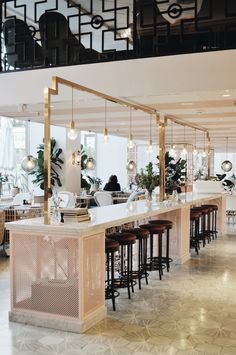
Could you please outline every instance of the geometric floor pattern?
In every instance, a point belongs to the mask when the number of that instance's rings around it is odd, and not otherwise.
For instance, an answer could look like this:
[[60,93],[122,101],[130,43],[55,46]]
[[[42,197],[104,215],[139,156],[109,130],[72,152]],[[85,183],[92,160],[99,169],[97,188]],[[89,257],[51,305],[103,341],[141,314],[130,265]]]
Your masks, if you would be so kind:
[[84,334],[69,333],[8,322],[9,301],[9,259],[0,256],[0,355],[78,355],[93,354],[116,355],[134,354],[139,355],[157,354],[168,355],[182,355],[229,354],[236,355],[236,226],[230,228],[227,235],[214,241],[201,250],[199,256],[192,254],[191,259],[183,265],[172,267],[170,273],[164,272],[163,280],[159,281],[157,272],[152,272],[149,279],[149,285],[143,284],[142,291],[136,288],[131,300],[127,300],[127,290],[122,290],[120,297],[116,299],[117,311],[112,311],[111,302],[107,300],[108,314],[106,319],[92,328]]

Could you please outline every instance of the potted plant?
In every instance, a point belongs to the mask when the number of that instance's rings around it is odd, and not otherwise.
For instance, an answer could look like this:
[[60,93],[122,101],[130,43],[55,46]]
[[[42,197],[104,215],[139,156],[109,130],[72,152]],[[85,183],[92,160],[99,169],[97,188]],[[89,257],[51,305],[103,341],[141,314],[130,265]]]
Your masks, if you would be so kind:
[[[57,184],[60,188],[62,185],[59,174],[58,169],[62,169],[61,165],[65,162],[61,159],[62,150],[61,148],[57,148],[57,143],[55,139],[51,137],[51,186],[56,186]],[[37,153],[38,166],[33,171],[29,173],[29,175],[33,175],[34,177],[33,183],[40,186],[41,189],[44,189],[44,142],[37,147],[38,150]]]
[[150,162],[146,165],[145,169],[141,169],[141,170],[140,174],[137,174],[136,179],[138,186],[139,186],[146,189],[146,195],[147,199],[151,200],[152,198],[152,193],[154,189],[158,186],[159,186],[159,174],[156,173],[153,169],[153,164],[154,163]]
[[[170,152],[166,152],[165,155],[165,191],[168,195],[172,194],[174,190],[180,190],[181,186],[186,182],[187,173],[186,169],[187,163],[187,161],[181,158],[179,158],[176,162],[175,159],[168,153]],[[159,159],[159,156],[156,158]]]

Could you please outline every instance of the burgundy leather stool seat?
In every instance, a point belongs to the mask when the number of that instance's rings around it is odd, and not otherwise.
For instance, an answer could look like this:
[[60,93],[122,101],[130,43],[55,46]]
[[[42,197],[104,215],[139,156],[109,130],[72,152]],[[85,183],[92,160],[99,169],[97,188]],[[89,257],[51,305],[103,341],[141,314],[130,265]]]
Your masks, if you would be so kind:
[[149,231],[144,229],[138,228],[132,228],[130,229],[124,230],[121,232],[128,232],[135,235],[138,242],[138,270],[133,270],[133,279],[138,279],[139,285],[139,289],[141,289],[141,282],[142,278],[145,278],[146,282],[147,285],[148,283],[148,276],[149,276],[147,272],[147,240],[149,237]]
[[170,230],[171,230],[173,226],[173,222],[169,220],[165,220],[157,219],[159,220],[154,219],[156,220],[150,220],[149,223],[152,224],[165,226],[166,232],[166,255],[164,258],[162,255],[162,263],[166,264],[167,272],[169,272],[170,264],[173,260],[173,259],[169,257],[169,246]]
[[119,242],[116,241],[111,239],[106,238],[105,240],[105,244],[106,264],[106,275],[105,298],[108,299],[112,299],[113,310],[115,311],[116,309],[115,302],[115,298],[119,296],[119,292],[115,289],[114,278],[115,272],[114,270],[115,254],[119,249]]
[[118,242],[120,246],[120,261],[119,278],[114,279],[114,283],[116,288],[122,287],[127,287],[129,300],[131,298],[131,294],[130,289],[134,292],[134,284],[132,272],[133,256],[133,243],[134,245],[136,241],[136,237],[134,234],[125,232],[116,232],[118,233],[113,233],[106,235],[107,238],[112,239]]
[[[160,280],[162,279],[163,271],[165,267],[165,266],[162,262],[162,237],[166,229],[165,227],[161,225],[149,224],[144,224],[139,226],[142,229],[148,230],[149,231],[150,239],[150,252],[149,263],[148,261],[147,266],[151,271],[154,270],[158,270],[159,272],[159,276]],[[158,239],[158,247],[157,256],[153,256],[153,249],[154,243],[153,239],[155,235]]]

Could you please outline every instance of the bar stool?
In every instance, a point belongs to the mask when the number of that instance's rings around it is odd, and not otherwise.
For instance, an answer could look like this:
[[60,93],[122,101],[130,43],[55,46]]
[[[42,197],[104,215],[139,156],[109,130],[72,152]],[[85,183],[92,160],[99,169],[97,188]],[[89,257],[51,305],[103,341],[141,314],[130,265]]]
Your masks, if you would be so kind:
[[162,255],[162,263],[166,264],[167,270],[167,272],[169,272],[170,264],[173,260],[173,259],[169,257],[169,244],[170,230],[171,230],[173,226],[173,222],[169,220],[150,220],[149,223],[152,224],[157,225],[161,225],[165,227],[166,231],[166,255],[164,258]]
[[111,239],[106,238],[105,241],[106,264],[106,276],[105,299],[112,299],[113,310],[115,311],[116,310],[115,303],[115,298],[119,296],[119,292],[115,289],[114,278],[115,271],[114,268],[115,257],[114,259],[115,254],[119,249],[119,242],[116,241]]
[[218,234],[217,227],[217,218],[218,206],[214,204],[205,204],[201,206],[210,207],[212,209],[211,222],[211,226],[210,230],[213,240],[216,239],[217,239],[217,232]]
[[127,232],[135,235],[136,239],[137,241],[138,239],[138,270],[132,272],[133,276],[133,279],[138,278],[139,285],[139,289],[141,289],[141,279],[145,277],[146,283],[147,285],[148,283],[148,278],[149,274],[147,272],[147,240],[149,236],[149,231],[144,229],[138,228],[130,228],[132,229],[122,230],[122,232]]
[[130,287],[133,293],[134,291],[134,284],[132,271],[133,257],[133,243],[134,245],[136,241],[136,237],[135,235],[131,233],[121,232],[116,232],[118,233],[114,233],[106,235],[107,238],[112,239],[118,242],[120,247],[120,277],[115,279],[114,280],[114,284],[116,288],[120,288],[127,287],[128,293],[128,298],[130,299],[131,298],[131,294],[130,289]]
[[[164,267],[166,266],[162,264],[162,236],[166,229],[163,225],[147,224],[138,226],[142,229],[148,230],[149,231],[150,239],[150,258],[149,256],[150,263],[146,265],[150,267],[150,271],[154,270],[158,270],[159,272],[159,276],[160,280],[162,279],[163,271]],[[157,256],[153,257],[153,237],[157,235],[158,241],[158,249]]]
[[200,225],[199,240],[202,240],[203,244],[203,247],[205,247],[206,243],[206,238],[209,244],[210,240],[210,236],[207,229],[207,217],[209,210],[209,208],[200,206],[201,207],[193,207],[192,210],[195,211],[199,211],[201,212],[200,221]]
[[190,212],[190,248],[194,248],[197,254],[199,254],[200,245],[199,240],[199,220],[201,216],[201,212],[196,210],[191,209]]

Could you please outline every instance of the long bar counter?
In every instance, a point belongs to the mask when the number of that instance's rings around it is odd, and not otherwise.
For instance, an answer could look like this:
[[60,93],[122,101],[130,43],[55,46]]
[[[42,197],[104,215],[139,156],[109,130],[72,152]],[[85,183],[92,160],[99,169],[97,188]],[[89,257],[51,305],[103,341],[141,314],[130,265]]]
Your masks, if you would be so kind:
[[106,309],[104,297],[105,277],[105,230],[109,228],[124,224],[158,217],[172,220],[174,224],[170,241],[170,255],[176,263],[183,263],[190,258],[189,245],[189,230],[190,226],[189,215],[191,206],[206,203],[218,204],[217,228],[220,234],[224,234],[226,226],[225,207],[225,195],[219,194],[199,194],[187,193],[180,195],[179,201],[150,202],[145,200],[123,204],[96,208],[91,210],[91,221],[79,223],[66,220],[64,224],[54,223],[47,225],[43,225],[43,219],[38,218],[8,223],[7,227],[10,231],[10,243],[11,255],[10,266],[11,288],[11,309],[9,317],[12,321],[75,332],[84,332],[106,316]]

